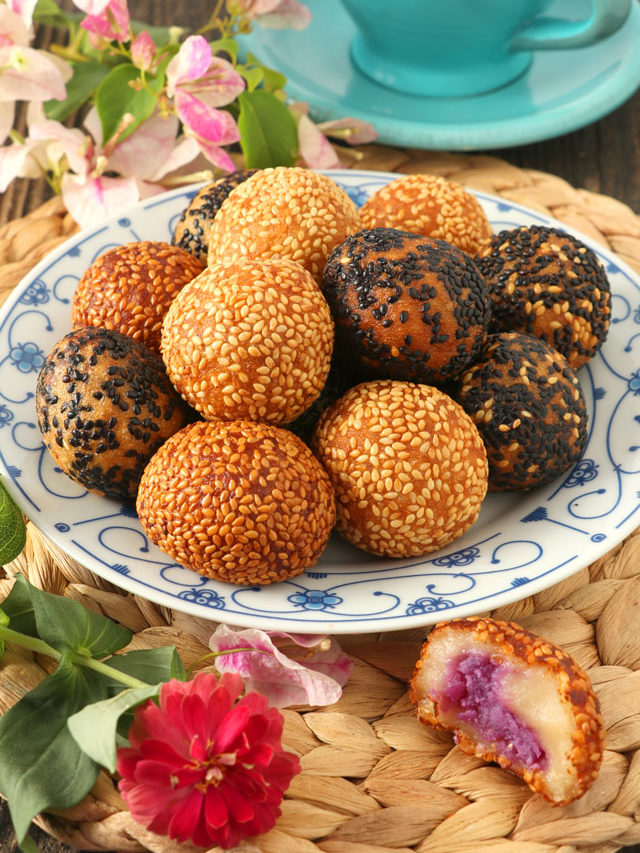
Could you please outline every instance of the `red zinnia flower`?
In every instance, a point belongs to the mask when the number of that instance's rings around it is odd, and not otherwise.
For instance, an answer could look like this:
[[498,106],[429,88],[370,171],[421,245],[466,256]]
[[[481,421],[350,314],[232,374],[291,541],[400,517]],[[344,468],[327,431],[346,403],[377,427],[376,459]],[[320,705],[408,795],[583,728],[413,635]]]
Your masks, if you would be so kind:
[[269,706],[265,697],[253,692],[238,699],[243,689],[242,679],[236,675],[224,674],[219,681],[211,673],[200,673],[188,683],[172,680],[161,686],[158,706],[152,700],[137,708],[129,734],[131,747],[118,749],[119,788],[134,819],[152,831],[182,842],[192,840],[197,846],[208,847],[216,844],[224,848],[235,846],[244,838],[265,832],[272,828],[280,812],[279,805],[292,777],[300,771],[299,758],[281,748],[283,718],[279,711]]

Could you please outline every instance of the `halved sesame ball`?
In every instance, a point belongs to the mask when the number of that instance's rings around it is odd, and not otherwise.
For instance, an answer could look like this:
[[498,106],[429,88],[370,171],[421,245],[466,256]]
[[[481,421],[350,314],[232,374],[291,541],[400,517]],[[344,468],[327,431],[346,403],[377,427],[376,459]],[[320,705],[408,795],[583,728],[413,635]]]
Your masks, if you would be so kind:
[[444,240],[471,254],[475,253],[488,241],[492,233],[491,223],[476,197],[461,185],[444,177],[428,174],[402,175],[375,191],[359,209],[363,228],[394,228]]
[[222,259],[235,260],[241,258],[283,258],[298,262],[319,282],[328,256],[336,245],[360,228],[360,220],[356,206],[344,190],[328,177],[303,167],[278,167],[261,170],[234,189],[223,203],[211,225],[208,257],[210,266]]
[[387,380],[359,384],[348,391],[322,415],[313,436],[312,448],[328,472],[336,492],[337,530],[349,541],[366,552],[391,557],[419,556],[443,547],[462,534],[477,519],[487,488],[487,461],[484,446],[476,427],[461,407],[443,392],[431,386]]
[[206,419],[245,419],[287,424],[305,411],[320,394],[329,372],[333,347],[333,320],[324,296],[309,273],[293,261],[239,258],[236,262],[218,262],[199,275],[177,296],[166,315],[162,331],[161,351],[171,381],[184,398]]
[[517,332],[506,332],[489,336],[476,362],[463,373],[454,395],[476,425],[485,444],[489,462],[489,487],[493,490],[522,490],[547,483],[558,477],[580,459],[588,437],[588,424],[585,398],[577,375],[565,357],[544,340]]
[[159,241],[143,241],[126,244],[109,250],[91,264],[78,283],[72,301],[72,328],[91,326],[116,330],[145,344],[155,351],[159,351],[161,326],[166,312],[175,295],[204,268],[204,264],[184,249]]
[[36,391],[37,416],[44,442],[57,464],[66,474],[85,488],[110,498],[128,501],[135,500],[139,481],[146,464],[162,443],[175,432],[193,419],[194,415],[170,384],[160,356],[141,343],[115,330],[88,327],[75,330],[61,339],[51,351],[39,374]]
[[577,238],[561,229],[532,225],[499,232],[474,258],[487,283],[492,305],[492,332],[515,331],[531,334],[544,339],[564,355],[574,369],[578,369],[595,355],[606,339],[611,321],[611,295],[608,277],[596,253]]
[[583,795],[596,779],[604,754],[604,728],[598,701],[587,674],[563,649],[513,623],[485,618],[469,618],[443,622],[434,628],[423,647],[410,684],[410,694],[420,721],[454,733],[457,744],[462,751],[510,770],[519,776],[535,791],[554,804],[565,805]]
[[248,421],[216,422],[199,421],[178,432],[161,447],[145,469],[138,494],[137,509],[141,524],[151,540],[180,564],[208,577],[241,585],[268,584],[295,576],[314,565],[325,547],[335,520],[334,494],[328,475],[304,443],[289,431],[272,426]]
[[206,266],[207,260],[209,237],[211,224],[220,207],[231,191],[258,170],[252,169],[240,169],[227,174],[215,181],[201,188],[183,212],[174,230],[171,243],[188,251]]

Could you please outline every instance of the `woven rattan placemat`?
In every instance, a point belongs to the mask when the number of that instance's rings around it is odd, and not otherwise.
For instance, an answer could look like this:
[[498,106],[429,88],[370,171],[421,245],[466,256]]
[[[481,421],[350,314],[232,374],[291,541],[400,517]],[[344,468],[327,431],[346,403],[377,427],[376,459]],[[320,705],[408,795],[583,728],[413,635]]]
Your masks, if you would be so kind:
[[[416,721],[407,696],[406,681],[417,658],[425,629],[341,638],[342,647],[354,657],[354,672],[338,704],[327,708],[286,710],[285,745],[300,755],[303,770],[289,788],[276,829],[241,849],[248,853],[468,853],[491,851],[511,853],[607,853],[640,841],[640,529],[601,559],[547,591],[492,612],[495,617],[513,619],[565,648],[589,672],[601,704],[607,731],[607,752],[598,780],[585,797],[568,807],[551,808],[512,775],[460,753],[449,736],[429,730]],[[640,273],[640,219],[628,207],[611,198],[575,188],[553,175],[519,168],[487,156],[413,152],[370,145],[356,166],[365,169],[436,173],[523,204],[554,217],[610,248]],[[206,654],[213,623],[166,609],[114,587],[69,558],[30,525],[27,546],[20,557],[0,572],[0,600],[7,594],[17,571],[45,590],[66,595],[120,622],[134,633],[133,647],[175,644],[187,666]],[[194,849],[148,833],[131,819],[110,778],[103,772],[90,796],[71,811],[41,816],[37,822],[50,834],[81,849],[173,853]],[[0,228],[0,301],[35,264],[76,229],[57,199],[51,200],[28,216]],[[0,711],[4,711],[43,676],[46,663],[10,648],[0,666]]]

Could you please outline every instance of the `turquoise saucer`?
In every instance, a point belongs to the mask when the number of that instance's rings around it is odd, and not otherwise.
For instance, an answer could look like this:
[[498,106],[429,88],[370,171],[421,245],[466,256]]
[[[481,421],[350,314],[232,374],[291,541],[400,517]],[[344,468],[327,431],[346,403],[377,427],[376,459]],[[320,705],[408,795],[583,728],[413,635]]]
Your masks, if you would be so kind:
[[[291,99],[308,102],[313,119],[320,121],[350,116],[369,121],[376,129],[380,143],[428,149],[477,150],[525,144],[563,135],[598,120],[628,99],[640,85],[640,6],[636,0],[626,24],[615,34],[593,46],[565,50],[538,52],[524,76],[503,88],[478,96],[447,98],[423,97],[395,92],[367,78],[350,63],[349,46],[355,27],[339,0],[305,0],[314,17],[305,31],[256,29],[242,40],[242,47],[287,76],[287,92]],[[553,0],[548,15],[583,19],[586,7],[578,0]]]

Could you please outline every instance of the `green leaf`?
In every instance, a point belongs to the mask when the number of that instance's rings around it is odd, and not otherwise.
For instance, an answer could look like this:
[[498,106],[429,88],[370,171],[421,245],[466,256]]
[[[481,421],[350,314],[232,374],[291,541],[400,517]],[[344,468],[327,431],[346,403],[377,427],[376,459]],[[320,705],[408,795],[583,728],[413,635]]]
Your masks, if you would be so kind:
[[[156,685],[171,679],[186,680],[186,670],[174,646],[165,646],[151,649],[139,649],[113,656],[104,661],[112,668],[125,673],[151,685]],[[108,684],[110,690],[122,690],[122,684],[114,680]]]
[[159,93],[164,83],[164,74],[160,73],[156,77],[146,76],[146,82],[152,92],[144,88],[133,88],[131,84],[139,84],[141,79],[139,70],[129,62],[117,66],[111,70],[97,88],[95,101],[101,123],[104,143],[108,142],[118,130],[125,115],[130,114],[134,116],[134,120],[120,136],[120,141],[128,136],[145,120],[151,116],[156,104],[156,97],[152,93]]
[[75,23],[79,23],[85,16],[78,13],[70,14],[64,12],[55,0],[38,0],[34,10],[33,19],[43,24],[65,29],[69,28]]
[[0,481],[0,565],[10,562],[20,554],[26,542],[26,525],[21,511]]
[[38,637],[34,611],[29,591],[29,584],[21,574],[16,574],[12,589],[2,604],[2,610],[9,619],[10,627],[14,630],[32,637]]
[[266,90],[271,92],[284,89],[286,85],[287,79],[283,74],[273,69],[263,66],[264,86]]
[[50,100],[44,103],[46,115],[51,119],[62,121],[88,101],[109,72],[109,68],[102,63],[94,62],[72,62],[73,75],[66,85],[67,97],[64,101]]
[[234,64],[237,59],[238,49],[238,45],[234,38],[222,38],[210,42],[210,47],[213,55],[217,55],[222,52],[227,53]]
[[116,696],[87,706],[69,718],[68,725],[72,736],[80,748],[95,761],[113,773],[116,768],[116,737],[118,725],[121,716],[149,698],[157,696],[160,688],[158,684],[149,686],[125,689]]
[[250,92],[257,88],[263,81],[264,77],[263,69],[259,66],[248,67],[246,66],[241,66],[237,69],[247,83],[247,90]]
[[297,130],[295,120],[285,105],[272,93],[261,90],[241,93],[238,99],[240,109],[238,124],[241,136],[241,145],[247,168],[265,168],[275,166],[293,166],[296,160],[297,150]]
[[93,672],[73,667],[63,660],[55,673],[47,677],[0,718],[0,790],[8,800],[10,812],[19,844],[24,839],[32,819],[42,810],[50,808],[67,808],[78,803],[91,788],[99,772],[99,765],[83,752],[71,735],[67,725],[68,717],[88,704],[105,698],[106,687],[103,680]]
[[71,651],[87,654],[96,659],[101,659],[113,653],[129,643],[133,634],[104,616],[88,611],[78,602],[67,598],[42,591],[28,584],[28,589],[36,621],[38,636],[60,652]]

